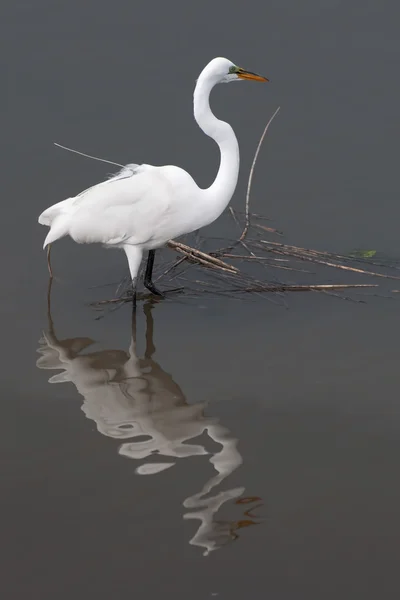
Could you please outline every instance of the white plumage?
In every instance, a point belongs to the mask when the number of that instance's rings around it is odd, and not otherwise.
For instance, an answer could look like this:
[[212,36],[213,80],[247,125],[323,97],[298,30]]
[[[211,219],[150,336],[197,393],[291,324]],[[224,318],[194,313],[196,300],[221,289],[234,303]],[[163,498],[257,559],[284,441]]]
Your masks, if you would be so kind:
[[146,271],[145,284],[152,292],[159,293],[151,281],[151,275],[155,249],[161,247],[171,239],[206,226],[219,217],[231,199],[236,186],[239,168],[239,152],[236,137],[231,127],[214,116],[209,106],[209,94],[216,83],[244,79],[267,80],[262,77],[243,70],[225,58],[216,58],[211,61],[200,74],[194,93],[194,116],[201,129],[216,141],[220,147],[221,159],[219,171],[214,183],[208,189],[200,189],[192,178],[185,170],[173,165],[160,166],[128,164],[112,177],[82,192],[76,196],[57,203],[45,210],[39,217],[39,223],[51,227],[44,243],[45,247],[68,234],[76,243],[99,243],[124,249],[128,259],[132,281],[134,287],[144,251],[150,250],[148,267]]

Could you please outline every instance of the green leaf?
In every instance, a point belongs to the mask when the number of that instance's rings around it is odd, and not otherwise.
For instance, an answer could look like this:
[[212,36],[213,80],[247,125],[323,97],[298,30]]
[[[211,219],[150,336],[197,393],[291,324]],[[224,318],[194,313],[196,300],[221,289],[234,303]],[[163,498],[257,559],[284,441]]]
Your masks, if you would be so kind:
[[359,258],[371,258],[376,255],[377,250],[366,250],[358,249],[351,252],[349,254],[350,257]]

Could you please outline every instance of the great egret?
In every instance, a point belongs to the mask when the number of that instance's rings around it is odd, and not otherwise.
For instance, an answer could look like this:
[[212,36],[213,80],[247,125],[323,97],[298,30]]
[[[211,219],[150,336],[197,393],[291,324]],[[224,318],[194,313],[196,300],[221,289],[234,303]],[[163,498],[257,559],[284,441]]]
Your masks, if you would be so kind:
[[194,92],[194,118],[204,133],[216,141],[220,149],[220,166],[215,180],[209,188],[202,190],[185,170],[173,165],[160,166],[128,164],[110,178],[72,197],[50,206],[39,217],[39,223],[51,227],[44,241],[44,248],[48,247],[48,260],[49,272],[52,277],[50,261],[50,244],[68,234],[76,243],[98,243],[124,249],[128,260],[133,289],[137,288],[136,281],[144,250],[149,251],[144,280],[144,286],[154,294],[163,295],[152,282],[152,273],[156,249],[166,244],[169,240],[196,230],[213,222],[219,217],[230,201],[237,183],[239,168],[239,151],[237,139],[231,126],[215,117],[209,106],[210,92],[216,84],[244,80],[269,81],[264,77],[240,68],[226,58],[218,57],[209,62],[199,76]]

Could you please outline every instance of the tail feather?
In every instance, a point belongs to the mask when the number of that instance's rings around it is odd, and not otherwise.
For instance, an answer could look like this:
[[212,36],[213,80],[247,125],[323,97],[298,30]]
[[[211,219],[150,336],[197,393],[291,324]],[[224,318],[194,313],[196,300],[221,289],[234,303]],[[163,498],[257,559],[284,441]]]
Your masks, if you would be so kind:
[[38,219],[38,223],[51,227],[45,239],[43,248],[57,240],[69,234],[69,216],[72,212],[71,209],[75,198],[69,198],[59,202],[51,206],[41,213]]
[[53,222],[56,218],[62,214],[68,213],[72,205],[75,198],[69,198],[55,204],[51,206],[41,213],[38,219],[38,222],[43,225],[51,226]]

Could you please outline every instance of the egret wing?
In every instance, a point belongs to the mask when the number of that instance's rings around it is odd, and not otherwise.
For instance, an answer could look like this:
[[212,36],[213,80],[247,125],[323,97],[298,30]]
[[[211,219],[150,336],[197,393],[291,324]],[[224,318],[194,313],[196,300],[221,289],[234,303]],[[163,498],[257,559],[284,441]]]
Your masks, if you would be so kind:
[[87,243],[97,242],[117,245],[125,243],[141,244],[151,239],[158,222],[163,221],[170,208],[174,189],[169,179],[163,171],[163,167],[153,167],[149,165],[141,165],[134,170],[128,165],[115,176],[86,190],[74,199],[70,219],[70,235],[76,242]]

